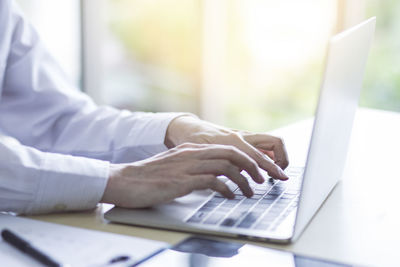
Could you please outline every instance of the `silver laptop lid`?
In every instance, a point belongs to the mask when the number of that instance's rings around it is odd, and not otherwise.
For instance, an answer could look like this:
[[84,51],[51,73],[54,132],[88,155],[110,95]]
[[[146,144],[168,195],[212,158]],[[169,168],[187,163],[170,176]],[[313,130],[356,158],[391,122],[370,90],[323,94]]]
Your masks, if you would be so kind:
[[375,28],[376,18],[372,18],[335,36],[330,40],[326,60],[325,73],[318,104],[307,160],[294,231],[294,240],[298,237],[341,177],[345,165],[354,116],[357,107],[367,60]]

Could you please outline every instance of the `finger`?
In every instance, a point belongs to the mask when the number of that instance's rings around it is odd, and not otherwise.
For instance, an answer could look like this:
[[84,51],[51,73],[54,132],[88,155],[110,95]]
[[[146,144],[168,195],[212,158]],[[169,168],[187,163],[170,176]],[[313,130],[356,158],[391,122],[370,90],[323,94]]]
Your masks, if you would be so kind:
[[212,189],[213,190],[219,193],[225,197],[229,199],[233,199],[235,196],[234,194],[225,183],[221,181],[213,175],[193,175],[191,179],[188,180],[191,191],[196,190]]
[[266,151],[273,151],[275,163],[283,169],[287,167],[289,163],[287,151],[283,139],[273,136],[266,134],[251,134],[243,136],[247,142],[251,144],[257,148]]
[[[284,146],[274,146],[272,149],[274,157],[274,162],[283,169],[285,169],[288,167],[289,163],[288,159],[288,155]],[[260,144],[256,146],[256,147],[264,151],[268,151],[268,145],[262,144]],[[269,154],[267,153],[266,153],[267,155]]]
[[275,158],[274,153],[273,151],[265,150],[258,147],[257,148],[258,150],[265,154],[275,162]]
[[234,165],[240,168],[240,170],[245,170],[251,177],[255,181],[259,183],[263,183],[264,179],[259,169],[257,163],[253,159],[243,152],[236,148],[232,146],[220,145],[209,145],[204,148],[198,148],[201,153],[197,153],[197,157],[200,159],[223,159],[228,160]]
[[229,160],[223,160],[217,159],[219,160],[204,160],[200,161],[192,170],[194,174],[214,174],[215,176],[224,175],[237,184],[240,189],[246,197],[251,197],[253,194],[253,192],[246,177],[240,174],[240,169],[236,166],[232,164]]
[[257,162],[257,163],[262,169],[266,170],[271,177],[282,180],[287,180],[288,176],[284,173],[280,167],[273,162],[270,158],[263,154],[259,151],[253,146],[243,139],[242,137],[238,136],[238,138],[236,138],[232,144],[233,145],[248,155]]
[[267,156],[263,154],[257,150],[252,146],[249,144],[245,142],[241,143],[243,144],[238,144],[239,149],[240,149],[246,153],[255,160],[262,169],[266,170],[271,177],[274,178],[282,180],[287,180],[288,178],[287,176],[280,167],[276,164]]

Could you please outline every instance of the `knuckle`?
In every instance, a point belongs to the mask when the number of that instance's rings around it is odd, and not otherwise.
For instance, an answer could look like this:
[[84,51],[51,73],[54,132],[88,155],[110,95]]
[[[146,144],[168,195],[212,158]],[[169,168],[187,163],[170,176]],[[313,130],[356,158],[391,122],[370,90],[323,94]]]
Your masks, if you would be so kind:
[[256,165],[257,165],[257,162],[264,162],[262,161],[272,162],[272,160],[266,155],[261,152],[257,151],[255,152],[255,156],[253,160]]
[[233,140],[242,140],[242,136],[238,133],[234,132],[230,132],[229,134],[228,132],[228,137]]
[[194,144],[192,143],[185,142],[187,143],[183,143],[177,146],[177,148],[181,149],[194,147]]
[[238,173],[240,173],[241,169],[241,168],[235,165],[233,165],[230,167],[230,171],[237,174]]
[[247,157],[247,168],[253,169],[257,169],[258,167],[258,165],[256,161],[250,157]]
[[182,196],[186,195],[192,192],[192,189],[190,187],[186,186],[180,186],[178,190],[179,190],[179,195]]
[[280,146],[284,146],[284,142],[283,138],[279,137],[275,137],[275,141],[277,145],[278,144]]
[[213,149],[219,156],[219,157],[223,158],[227,158],[233,153],[232,146],[228,145],[217,144],[213,145]]
[[203,178],[205,184],[208,184],[206,185],[211,186],[215,184],[216,180],[216,178],[212,175],[208,175]]
[[197,150],[192,147],[185,147],[187,148],[182,148],[177,151],[177,152],[181,157],[188,158],[190,157],[198,151],[199,150]]
[[251,168],[256,169],[258,169],[258,165],[257,162],[252,159],[251,160]]
[[192,152],[190,149],[186,148],[181,148],[178,152],[180,156],[186,157],[190,155]]
[[286,165],[285,163],[282,167],[282,170],[284,170],[289,166],[288,162]]
[[242,177],[239,179],[237,179],[236,183],[238,183],[236,184],[240,186],[238,187],[242,187],[240,188],[248,186],[249,184],[246,178]]
[[221,170],[225,171],[225,172],[230,170],[231,168],[231,163],[227,160],[220,160],[219,164],[219,168],[221,168]]
[[288,158],[284,158],[282,159],[283,163],[283,164],[288,165],[289,163],[289,162]]
[[224,145],[224,150],[227,154],[227,155],[231,156],[232,155],[239,154],[240,152],[241,151],[234,146],[232,145],[226,145],[225,147]]
[[281,169],[278,165],[274,164],[274,170],[278,175],[280,173]]

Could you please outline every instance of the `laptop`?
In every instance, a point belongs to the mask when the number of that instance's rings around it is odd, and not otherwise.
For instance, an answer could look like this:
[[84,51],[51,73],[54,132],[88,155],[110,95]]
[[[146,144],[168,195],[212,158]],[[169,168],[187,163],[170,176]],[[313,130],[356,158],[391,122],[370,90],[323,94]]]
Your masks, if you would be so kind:
[[371,18],[331,38],[329,42],[324,75],[321,89],[305,166],[289,166],[286,171],[290,179],[286,181],[279,181],[271,179],[261,185],[249,180],[254,192],[254,196],[250,198],[243,196],[235,184],[226,179],[227,184],[235,194],[235,198],[231,200],[225,199],[219,194],[209,190],[197,191],[168,203],[145,209],[128,209],[115,207],[105,214],[105,218],[113,222],[204,234],[246,238],[254,240],[281,243],[289,243],[297,239],[333,189],[341,177],[344,168],[355,112],[357,107],[369,50],[372,43],[376,18]]

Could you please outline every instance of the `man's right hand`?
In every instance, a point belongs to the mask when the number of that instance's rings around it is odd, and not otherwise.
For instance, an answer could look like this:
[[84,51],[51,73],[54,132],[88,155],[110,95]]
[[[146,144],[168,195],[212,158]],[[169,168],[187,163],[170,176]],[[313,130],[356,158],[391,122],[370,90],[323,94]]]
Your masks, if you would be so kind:
[[263,184],[264,180],[259,170],[257,163],[245,153],[232,146],[209,144],[192,144],[186,143],[142,161],[126,164],[112,164],[110,168],[110,177],[101,202],[114,204],[121,207],[132,208],[147,207],[167,202],[190,193],[195,190],[211,189],[230,199],[234,197],[233,193],[224,182],[220,181],[217,176],[224,175],[237,184],[245,196],[251,197],[253,193],[246,178],[241,173],[242,169],[246,171],[255,182]]

